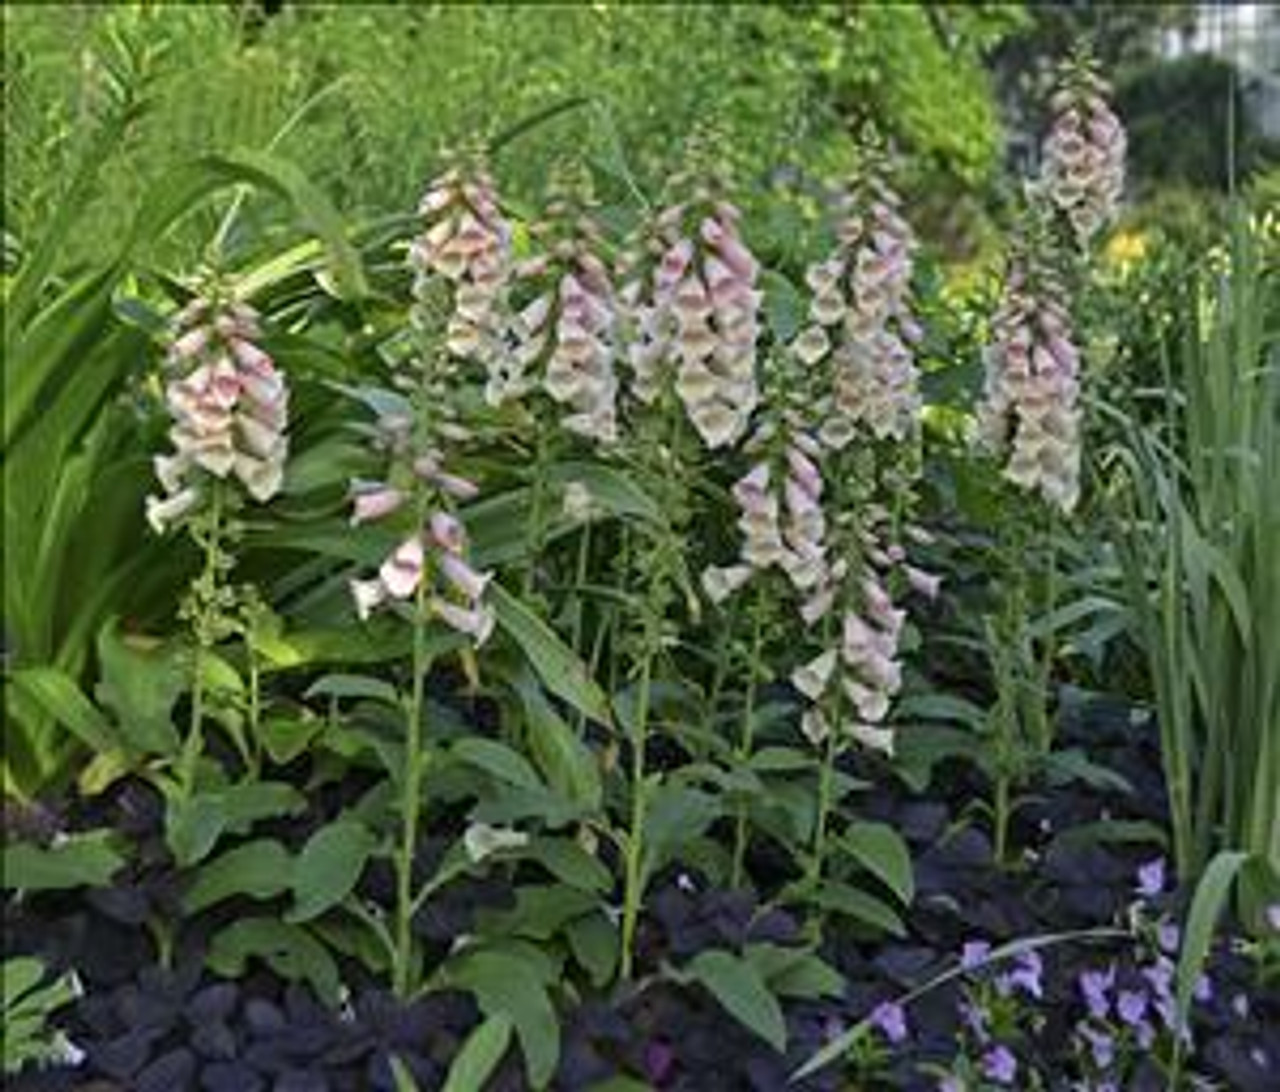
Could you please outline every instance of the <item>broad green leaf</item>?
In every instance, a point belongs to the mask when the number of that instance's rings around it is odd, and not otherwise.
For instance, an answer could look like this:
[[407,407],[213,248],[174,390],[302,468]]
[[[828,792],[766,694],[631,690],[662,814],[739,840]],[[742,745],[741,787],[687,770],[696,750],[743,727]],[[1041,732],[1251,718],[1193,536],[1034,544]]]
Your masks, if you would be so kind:
[[678,855],[682,846],[691,840],[700,837],[719,816],[721,810],[716,798],[707,793],[678,784],[649,785],[643,790],[651,794],[646,814],[643,849],[642,875],[646,881]]
[[560,1055],[560,1031],[555,1011],[547,992],[545,980],[534,965],[526,959],[510,953],[485,949],[463,955],[450,970],[449,977],[455,987],[472,991],[485,1016],[505,1015],[512,1021],[519,1037],[529,1083],[536,1088],[546,1087],[553,1075]]
[[394,1084],[394,1092],[422,1092],[408,1067],[399,1056],[392,1054],[390,1058],[390,1067]]
[[608,869],[598,858],[588,852],[576,842],[568,838],[538,837],[531,842],[524,851],[524,855],[537,861],[563,883],[584,891],[604,892],[612,886],[613,879]]
[[0,994],[7,1014],[22,997],[37,986],[45,977],[46,969],[40,960],[30,957],[14,957],[6,960],[0,968]]
[[239,896],[261,899],[272,898],[289,890],[292,883],[293,860],[281,843],[273,839],[261,839],[238,846],[201,866],[183,900],[187,913],[195,914],[220,901]]
[[910,903],[914,893],[914,880],[909,849],[899,834],[889,826],[879,823],[861,821],[850,824],[840,841],[841,846],[855,858],[859,864],[878,878],[904,903]]
[[326,697],[349,698],[360,698],[380,701],[397,708],[401,706],[400,697],[395,687],[383,680],[368,676],[345,674],[330,674],[322,677],[312,684],[304,694],[304,698]]
[[782,1009],[758,970],[751,962],[724,950],[713,949],[702,952],[686,965],[686,970],[715,997],[720,1004],[743,1025],[770,1044],[776,1052],[786,1050],[787,1031]]
[[520,648],[546,687],[588,717],[604,725],[611,722],[607,699],[580,659],[545,623],[517,598],[495,583],[491,583],[486,594],[497,615],[498,622]]
[[750,944],[744,951],[745,958],[755,966],[772,991],[779,996],[799,997],[807,999],[842,996],[844,988],[843,976],[813,952],[804,948],[790,948],[772,944]]
[[530,886],[525,885],[515,889],[516,906],[506,911],[481,911],[478,918],[479,929],[484,934],[496,936],[520,936],[545,942],[563,929],[567,923],[592,911],[600,904],[596,895],[563,885]]
[[812,900],[819,908],[844,915],[896,936],[906,936],[906,930],[898,913],[884,901],[850,885],[835,881],[827,881],[822,884],[812,896]]
[[303,922],[318,916],[344,900],[356,886],[375,844],[374,835],[360,823],[340,820],[323,827],[310,837],[297,858],[293,872],[294,906],[285,919],[294,923]]
[[302,926],[288,924],[271,918],[239,919],[212,937],[206,957],[206,964],[213,972],[227,978],[242,978],[250,959],[259,958],[285,979],[310,983],[320,998],[330,1005],[338,1004],[341,984],[337,967],[327,950]]
[[122,636],[114,622],[109,622],[100,632],[97,646],[102,675],[97,691],[98,700],[114,712],[120,736],[133,751],[149,755],[172,756],[179,750],[179,738],[172,722],[172,712],[177,700],[189,687],[189,674],[183,658],[169,645]]
[[575,959],[587,972],[595,988],[603,988],[612,980],[616,972],[620,956],[620,938],[617,928],[602,913],[592,913],[580,917],[569,923],[565,930],[565,935]]
[[503,783],[533,791],[540,791],[544,787],[535,770],[524,757],[506,745],[493,740],[476,737],[469,737],[457,741],[451,748],[449,754],[454,758],[484,771]]
[[279,765],[287,765],[306,752],[312,741],[329,726],[325,720],[315,716],[270,717],[260,722],[258,735],[261,742],[273,762]]
[[249,782],[221,790],[199,794],[186,800],[178,799],[170,801],[166,826],[166,839],[177,863],[184,868],[205,858],[224,833],[245,834],[260,820],[298,814],[305,809],[306,801],[293,786],[280,782]]
[[85,886],[106,887],[116,872],[126,864],[126,860],[110,843],[113,836],[109,829],[70,835],[57,844],[46,848],[23,842],[12,842],[3,847],[1,870],[4,888],[28,891],[60,890]]
[[56,668],[40,666],[22,669],[13,673],[9,678],[11,685],[27,695],[60,724],[64,725],[85,745],[100,753],[116,750],[119,746],[118,738],[106,717],[83,693],[72,678]]
[[499,1013],[487,1018],[471,1032],[451,1064],[442,1092],[484,1092],[485,1085],[500,1063],[509,1046],[514,1026],[508,1015]]

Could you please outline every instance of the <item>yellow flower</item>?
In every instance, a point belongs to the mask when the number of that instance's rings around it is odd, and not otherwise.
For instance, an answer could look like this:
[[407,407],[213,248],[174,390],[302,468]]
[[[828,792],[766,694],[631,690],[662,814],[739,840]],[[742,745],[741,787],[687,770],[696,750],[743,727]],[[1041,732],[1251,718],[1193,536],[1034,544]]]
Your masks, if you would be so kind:
[[1148,244],[1146,234],[1140,231],[1117,231],[1107,243],[1104,253],[1108,263],[1120,267],[1127,267],[1142,261],[1147,254]]

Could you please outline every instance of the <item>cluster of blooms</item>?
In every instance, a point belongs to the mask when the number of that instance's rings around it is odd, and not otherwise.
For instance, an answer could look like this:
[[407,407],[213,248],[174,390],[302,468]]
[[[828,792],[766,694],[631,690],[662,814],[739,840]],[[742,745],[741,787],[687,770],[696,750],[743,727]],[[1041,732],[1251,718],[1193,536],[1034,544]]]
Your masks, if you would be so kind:
[[501,212],[492,180],[484,170],[453,167],[429,184],[418,209],[424,220],[423,232],[410,244],[410,261],[417,274],[414,293],[422,298],[434,277],[444,277],[453,287],[452,307],[445,337],[450,352],[461,359],[476,361],[485,367],[489,376],[488,397],[496,404],[522,388],[516,360],[506,349],[506,302],[511,270],[511,228]]
[[351,524],[357,525],[385,519],[408,505],[417,507],[417,497],[425,493],[435,498],[434,509],[384,560],[375,578],[351,580],[350,587],[359,618],[366,620],[375,609],[389,602],[415,599],[425,580],[434,582],[425,601],[433,614],[454,629],[473,638],[477,646],[487,640],[496,622],[492,608],[482,598],[493,573],[477,573],[466,561],[467,539],[463,524],[445,507],[445,501],[464,502],[474,499],[479,489],[472,481],[444,470],[441,454],[433,449],[414,455],[409,418],[390,413],[379,420],[380,438],[395,458],[410,465],[409,476],[390,475],[401,484],[362,480],[353,481]]
[[147,497],[147,519],[158,534],[199,504],[201,472],[222,479],[234,475],[254,499],[266,502],[280,490],[287,453],[288,389],[270,357],[254,343],[261,335],[255,311],[241,302],[221,306],[199,297],[183,308],[177,317],[178,334],[168,351],[167,366],[174,375],[166,385],[166,403],[174,423],[169,433],[175,452],[154,458],[155,471],[164,493]]
[[759,398],[756,371],[756,350],[762,294],[755,286],[760,266],[741,238],[738,225],[741,215],[737,207],[702,190],[692,203],[672,206],[658,217],[650,246],[657,263],[647,285],[638,279],[627,285],[625,299],[633,315],[637,335],[629,350],[636,396],[645,403],[654,401],[663,388],[667,364],[676,363],[675,389],[703,442],[712,449],[735,443],[744,435]]
[[809,309],[809,324],[792,343],[792,351],[808,368],[824,364],[830,373],[830,390],[818,404],[823,417],[819,433],[824,443],[839,451],[851,441],[860,425],[878,439],[904,439],[913,431],[921,407],[912,347],[922,339],[922,331],[911,312],[908,299],[915,239],[900,211],[900,199],[878,172],[870,172],[864,181],[839,199],[836,232],[839,247],[832,256],[808,269],[806,281],[813,294]]
[[1064,81],[1051,100],[1053,123],[1043,148],[1043,183],[1048,199],[1068,219],[1079,243],[1085,246],[1101,228],[1113,220],[1123,191],[1127,139],[1122,125],[1107,102],[1108,86],[1088,65],[1075,65],[1067,71]]
[[615,372],[617,309],[609,271],[594,251],[600,234],[577,201],[566,197],[554,201],[548,209],[550,232],[563,222],[570,229],[551,249],[550,254],[524,264],[517,274],[543,280],[542,290],[513,320],[513,351],[517,372],[505,381],[507,393],[518,393],[525,369],[545,358],[543,388],[555,400],[573,411],[560,422],[569,431],[607,444],[616,441],[618,433],[616,405],[618,386]]
[[1065,512],[1070,512],[1078,501],[1080,464],[1079,353],[1072,339],[1071,318],[1064,303],[1065,289],[1055,274],[1020,257],[1013,261],[1005,294],[993,321],[993,341],[985,351],[986,374],[984,396],[978,408],[978,426],[983,440],[998,451],[1008,443],[1012,452],[1004,472],[1008,479],[1029,491],[1035,491]]

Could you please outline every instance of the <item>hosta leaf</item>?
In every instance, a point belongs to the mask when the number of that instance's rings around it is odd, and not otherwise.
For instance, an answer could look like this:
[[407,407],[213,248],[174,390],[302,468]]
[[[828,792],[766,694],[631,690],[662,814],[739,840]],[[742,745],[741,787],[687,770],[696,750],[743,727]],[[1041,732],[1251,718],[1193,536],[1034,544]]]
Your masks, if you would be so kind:
[[261,839],[237,846],[202,866],[184,897],[184,907],[188,913],[194,914],[222,900],[239,896],[263,899],[272,898],[289,890],[292,882],[293,861],[287,850],[275,839]]
[[298,856],[293,872],[294,906],[285,919],[296,924],[316,917],[343,901],[356,886],[375,844],[375,838],[367,828],[355,822],[341,820],[323,827],[310,837]]
[[763,1039],[779,1052],[786,1050],[787,1030],[781,1007],[758,970],[751,962],[724,950],[712,949],[701,953],[686,965],[686,970],[715,997],[720,1004],[742,1024]]
[[4,845],[1,870],[4,888],[28,891],[59,890],[84,886],[101,887],[108,885],[114,874],[125,865],[126,859],[110,845],[112,831],[102,830],[68,836],[60,843],[46,848],[29,843],[15,842]]
[[910,903],[914,893],[914,880],[909,849],[899,834],[888,825],[872,822],[857,822],[849,826],[839,843],[863,867],[885,883],[903,903]]
[[500,1063],[509,1046],[514,1025],[507,1015],[499,1013],[489,1017],[471,1032],[451,1064],[442,1092],[484,1092],[486,1084]]

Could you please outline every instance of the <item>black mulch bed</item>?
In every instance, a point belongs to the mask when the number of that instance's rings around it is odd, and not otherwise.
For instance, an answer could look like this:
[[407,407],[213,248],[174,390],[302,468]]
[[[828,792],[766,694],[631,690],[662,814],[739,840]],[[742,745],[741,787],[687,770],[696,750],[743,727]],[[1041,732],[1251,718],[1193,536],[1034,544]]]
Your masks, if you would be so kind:
[[[887,1055],[878,1075],[850,1081],[831,1070],[801,1084],[787,1085],[792,1070],[852,1021],[952,966],[968,942],[1004,940],[1122,922],[1135,900],[1135,876],[1159,851],[1138,843],[1072,845],[1058,835],[1102,818],[1163,822],[1163,792],[1154,738],[1121,707],[1097,706],[1063,726],[1063,745],[1083,745],[1094,760],[1127,778],[1133,793],[1078,783],[1042,787],[1018,816],[1014,840],[1026,857],[1019,869],[997,870],[982,821],[963,822],[983,788],[964,767],[943,766],[927,796],[914,797],[894,783],[877,790],[861,804],[866,816],[894,824],[912,845],[918,891],[905,938],[842,945],[826,953],[850,981],[844,1002],[802,1002],[788,1007],[791,1046],[785,1060],[740,1027],[699,990],[660,983],[621,999],[591,999],[563,1015],[563,1050],[554,1089],[581,1092],[620,1073],[680,1092],[938,1088],[938,1078],[919,1072],[921,1062],[949,1062],[965,1030],[964,982],[955,980],[907,1006],[905,1037],[894,1047],[875,1032]],[[48,895],[4,906],[5,953],[34,952],[59,968],[75,968],[86,993],[59,1017],[60,1026],[85,1056],[80,1066],[25,1074],[11,1084],[13,1092],[183,1092],[392,1092],[390,1056],[399,1055],[424,1090],[440,1087],[452,1057],[479,1015],[469,996],[439,993],[405,1007],[378,989],[357,989],[342,1012],[327,1011],[303,989],[260,969],[233,983],[201,973],[199,929],[180,937],[173,970],[157,968],[147,917],[177,914],[177,893],[157,840],[158,806],[136,786],[116,797],[114,823],[140,840],[145,864],[134,881],[84,896]],[[1206,991],[1194,1010],[1194,1071],[1214,1082],[1204,1087],[1270,1092],[1280,1089],[1280,990],[1257,988],[1249,961],[1224,942],[1214,948]],[[1010,1043],[1020,1068],[1007,1087],[1027,1088],[1026,1069],[1033,1064],[1050,1088],[1079,1088],[1071,1040],[1086,1011],[1078,976],[1116,964],[1118,988],[1144,980],[1159,953],[1114,942],[1045,947],[1038,982],[1011,987],[1025,1004],[1024,1036]],[[696,877],[680,875],[652,893],[641,939],[642,966],[681,960],[709,946],[733,947],[749,940],[785,943],[799,937],[798,923],[783,911],[762,911],[747,893],[705,890]],[[421,922],[424,939],[445,942],[467,926],[476,905],[502,894],[475,888],[444,894]],[[1115,1088],[1155,1091],[1165,1085],[1158,1068],[1140,1058]],[[514,1050],[491,1087],[498,1092],[525,1087]],[[1146,899],[1148,918],[1181,911],[1175,895],[1164,893]],[[989,990],[1000,968],[983,972]]]

